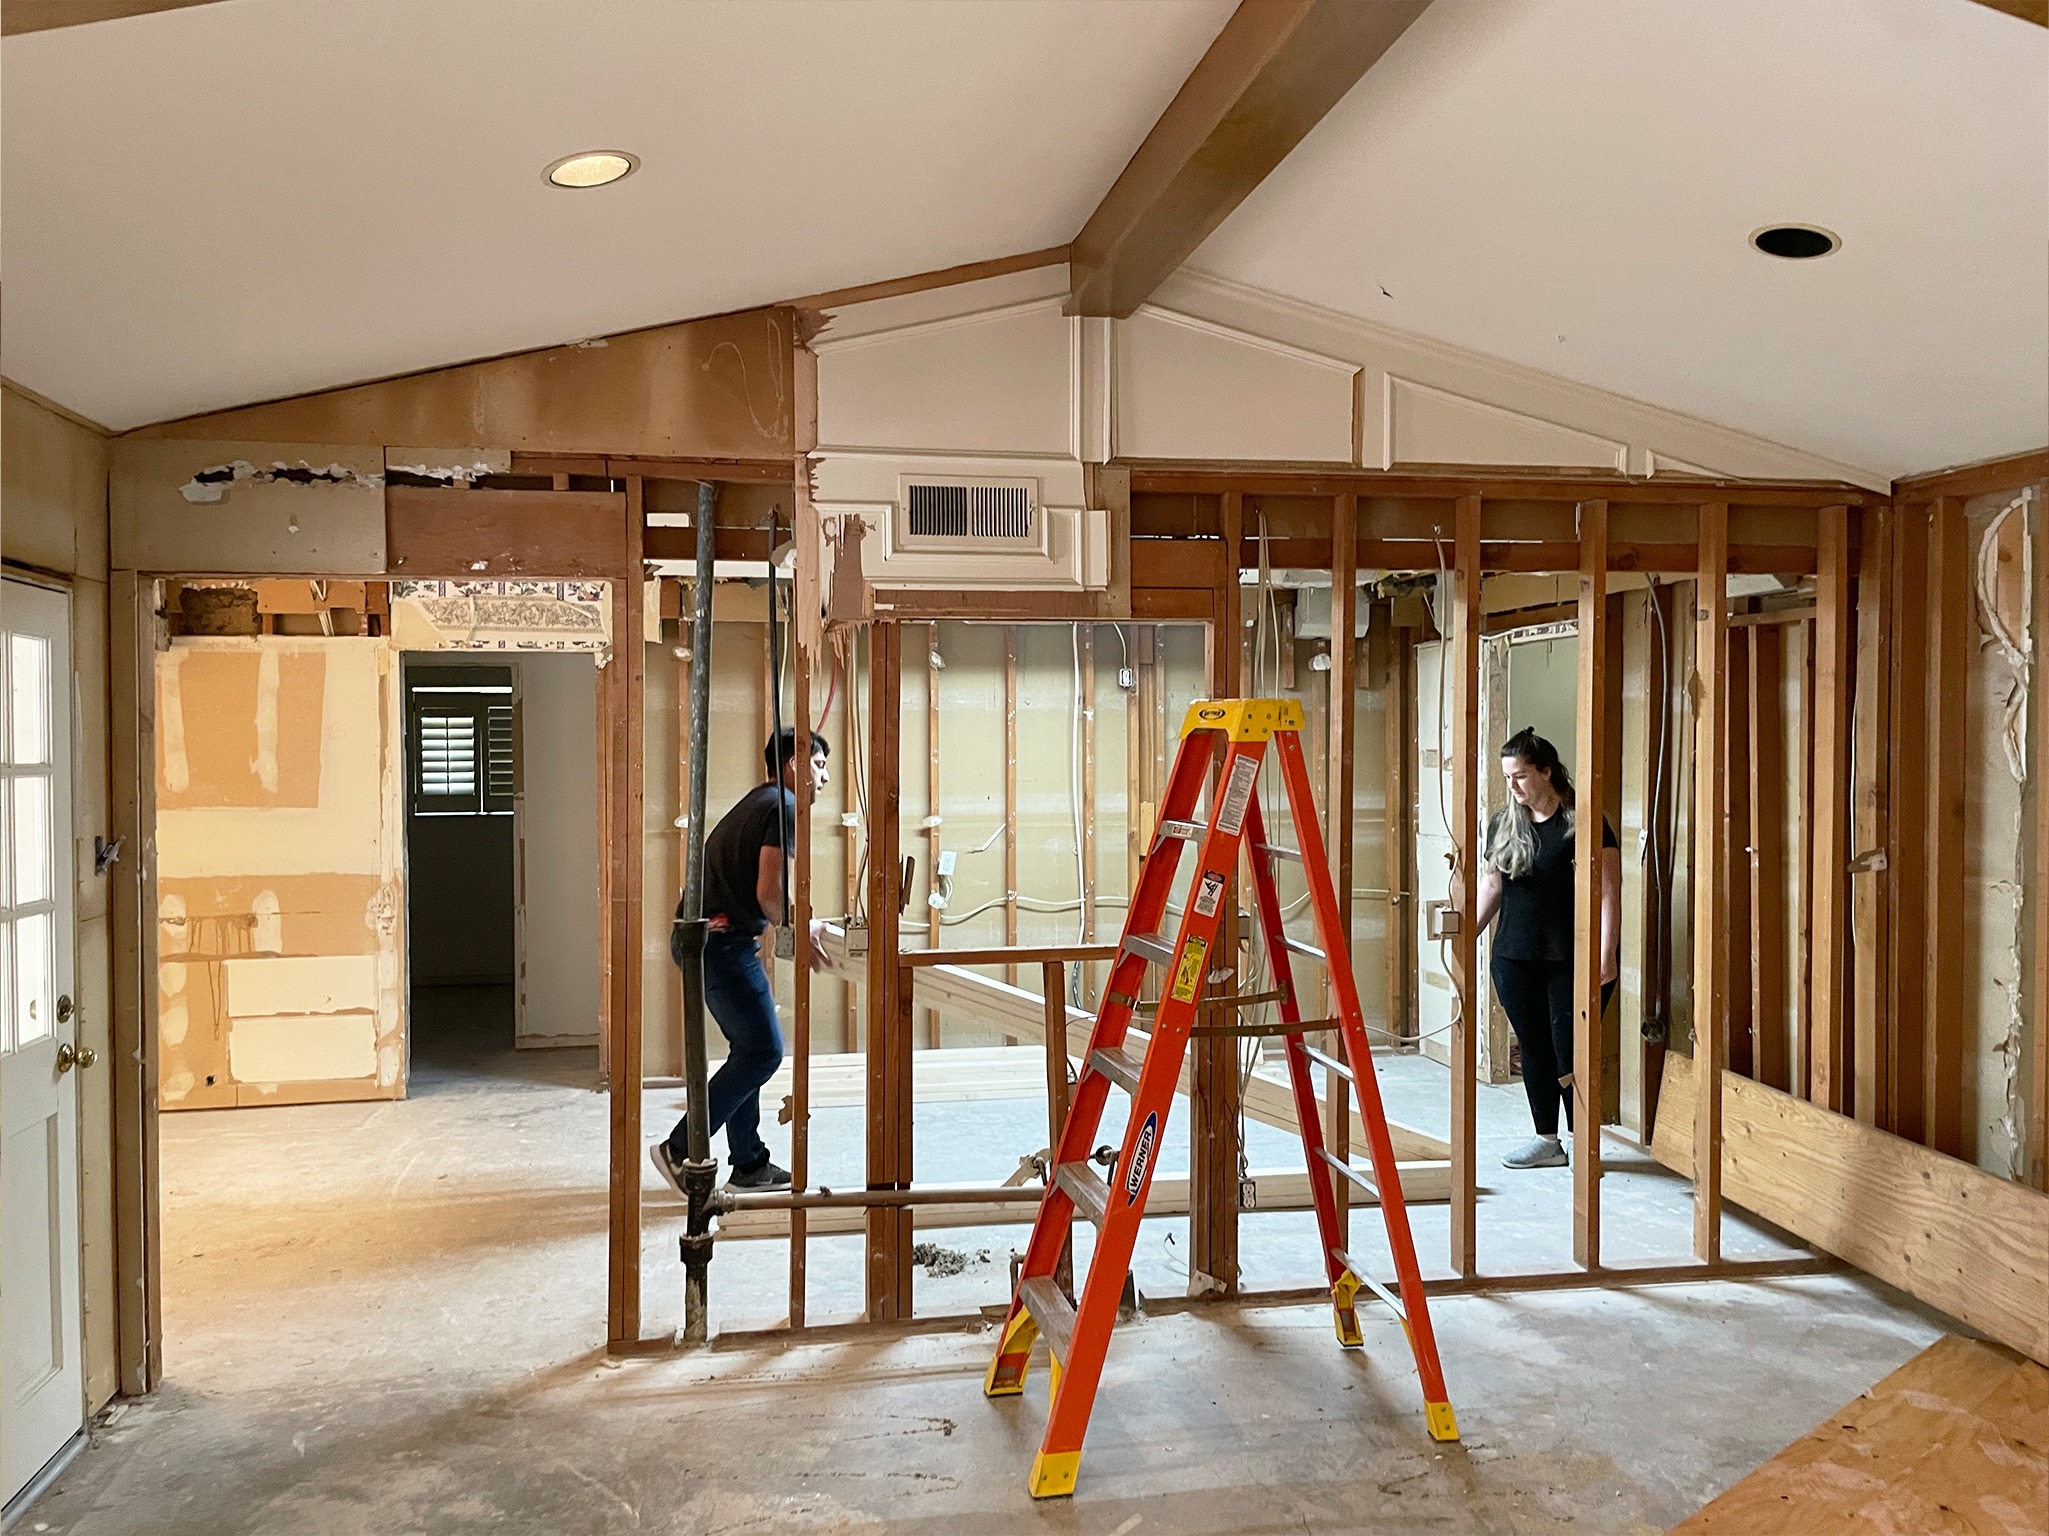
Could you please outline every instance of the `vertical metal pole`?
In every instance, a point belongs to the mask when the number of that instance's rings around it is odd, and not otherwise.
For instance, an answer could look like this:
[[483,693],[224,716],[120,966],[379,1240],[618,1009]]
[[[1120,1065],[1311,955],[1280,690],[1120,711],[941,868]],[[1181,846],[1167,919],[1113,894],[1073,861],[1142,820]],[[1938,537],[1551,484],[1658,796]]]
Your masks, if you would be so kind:
[[707,1048],[704,1024],[703,958],[706,929],[703,911],[706,777],[712,660],[712,606],[717,482],[700,482],[694,523],[695,559],[689,713],[689,802],[684,894],[674,938],[674,954],[682,974],[683,1029],[688,1157],[683,1175],[688,1208],[686,1231],[679,1244],[685,1269],[685,1344],[704,1343],[708,1336],[707,1271],[712,1249],[710,1198],[717,1173],[709,1149]]

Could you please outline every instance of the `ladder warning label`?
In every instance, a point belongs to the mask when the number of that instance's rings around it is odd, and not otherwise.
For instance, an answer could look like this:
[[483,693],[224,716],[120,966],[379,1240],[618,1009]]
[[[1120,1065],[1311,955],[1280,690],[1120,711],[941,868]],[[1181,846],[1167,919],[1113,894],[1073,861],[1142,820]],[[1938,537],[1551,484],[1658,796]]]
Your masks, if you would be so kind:
[[1254,757],[1240,756],[1234,763],[1225,788],[1216,824],[1216,830],[1235,837],[1240,831],[1244,820],[1258,770],[1258,762]]
[[1211,871],[1203,875],[1194,903],[1194,910],[1200,917],[1207,918],[1214,915],[1218,909],[1225,883],[1225,877],[1221,872]]
[[1124,1182],[1127,1201],[1127,1205],[1134,1203],[1143,1187],[1147,1171],[1156,1146],[1159,1115],[1155,1112],[1148,1115],[1135,1142],[1129,1171]]
[[1194,1000],[1202,980],[1207,945],[1200,937],[1190,939],[1181,953],[1171,985],[1171,998],[1178,1002],[1190,1002]]

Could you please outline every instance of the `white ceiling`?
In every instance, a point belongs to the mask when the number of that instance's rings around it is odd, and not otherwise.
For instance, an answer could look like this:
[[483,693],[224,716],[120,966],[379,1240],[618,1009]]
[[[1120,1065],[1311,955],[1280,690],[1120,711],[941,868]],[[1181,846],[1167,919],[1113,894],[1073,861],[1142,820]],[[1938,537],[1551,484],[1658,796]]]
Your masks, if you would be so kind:
[[[1963,0],[1439,0],[1196,255],[1189,265],[1307,302],[1418,332],[1896,476],[2042,446],[2049,438],[2049,31]],[[1776,221],[1819,224],[1843,236],[1842,250],[1807,264],[1766,258],[1746,244],[1752,230]]]
[[[113,428],[1060,244],[1079,228],[1234,7],[1233,0],[694,0],[228,0],[170,13],[8,38],[0,48],[5,374]],[[622,147],[643,157],[640,172],[610,189],[570,192],[544,186],[541,168],[564,153]]]

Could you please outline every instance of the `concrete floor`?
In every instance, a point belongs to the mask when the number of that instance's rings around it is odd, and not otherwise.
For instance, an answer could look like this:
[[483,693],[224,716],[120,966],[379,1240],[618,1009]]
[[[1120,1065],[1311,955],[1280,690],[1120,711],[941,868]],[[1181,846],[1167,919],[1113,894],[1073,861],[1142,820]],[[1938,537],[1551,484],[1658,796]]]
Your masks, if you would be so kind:
[[[1076,1499],[1034,1506],[1023,1486],[1046,1406],[1042,1366],[1023,1397],[992,1404],[979,1390],[993,1336],[981,1327],[912,1337],[730,1343],[692,1354],[614,1362],[604,1358],[605,1106],[588,1053],[497,1051],[487,1032],[424,1037],[407,1102],[182,1114],[163,1120],[167,1385],[151,1399],[116,1406],[81,1457],[17,1529],[89,1536],[181,1536],[794,1531],[1341,1532],[1641,1533],[1664,1530],[1943,1333],[1942,1322],[1879,1286],[1849,1278],[1443,1299],[1432,1308],[1464,1442],[1440,1447],[1426,1439],[1402,1331],[1382,1310],[1367,1311],[1365,1357],[1336,1349],[1323,1308],[1235,1309],[1146,1319],[1120,1334],[1108,1365]],[[938,1177],[982,1178],[1017,1155],[991,1128],[1031,1108],[952,1103],[921,1113],[920,1160]],[[723,1319],[780,1315],[786,1246],[759,1241],[723,1248],[712,1275]],[[1301,1284],[1312,1257],[1271,1213],[1246,1221],[1249,1277],[1261,1284]],[[646,1278],[650,1330],[679,1312],[673,1210],[650,1199]],[[1484,1214],[1507,1254],[1515,1226],[1549,1224],[1548,1175],[1502,1176]],[[1004,1266],[920,1284],[920,1307],[946,1311],[1003,1295]],[[858,1282],[858,1240],[816,1244],[814,1311]],[[1657,1229],[1670,1191],[1646,1173],[1643,1194],[1614,1197]],[[1149,1237],[1155,1294],[1184,1283]],[[649,1095],[651,1133],[675,1095]],[[1022,1228],[990,1230],[1004,1258]]]

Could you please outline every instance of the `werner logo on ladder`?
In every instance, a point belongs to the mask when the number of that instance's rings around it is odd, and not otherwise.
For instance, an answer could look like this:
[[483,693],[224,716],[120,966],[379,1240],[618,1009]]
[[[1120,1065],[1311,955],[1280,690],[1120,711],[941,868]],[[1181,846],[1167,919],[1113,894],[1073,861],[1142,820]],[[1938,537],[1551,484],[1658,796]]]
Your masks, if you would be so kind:
[[[1083,1071],[1055,1155],[1055,1174],[1040,1208],[1009,1315],[984,1384],[987,1396],[1020,1394],[1033,1342],[1043,1334],[1053,1362],[1048,1425],[1029,1480],[1033,1497],[1072,1493],[1084,1439],[1164,1126],[1199,1007],[1276,1000],[1303,1141],[1339,1341],[1348,1348],[1363,1344],[1354,1306],[1358,1290],[1370,1287],[1403,1319],[1423,1390],[1429,1434],[1441,1441],[1459,1437],[1438,1357],[1326,857],[1321,844],[1301,742],[1302,708],[1294,699],[1200,701],[1188,711],[1155,838],[1142,866],[1117,956],[1107,979]],[[1340,1244],[1331,1173],[1366,1182],[1322,1143],[1311,1060],[1354,1082],[1400,1294],[1363,1275]],[[1277,992],[1239,999],[1201,996],[1227,890],[1242,846],[1250,843],[1255,903]],[[1255,791],[1259,767],[1270,742],[1277,753],[1300,849],[1268,844]],[[1299,859],[1304,869],[1319,941],[1310,947],[1285,935],[1272,869],[1275,859]],[[1292,952],[1324,960],[1339,1009],[1337,1019],[1303,1021],[1288,959]],[[1072,1219],[1078,1213],[1101,1229],[1077,1307],[1063,1295],[1055,1275]],[[1113,1084],[1132,1096],[1125,1140],[1111,1181],[1096,1175],[1088,1159]],[[1171,945],[1162,930],[1183,843],[1200,844],[1194,892]],[[1162,965],[1169,976],[1149,1040],[1130,1029],[1146,967]],[[1210,823],[1193,820],[1220,737],[1227,745]],[[1345,1060],[1310,1051],[1302,1033],[1337,1027]]]

